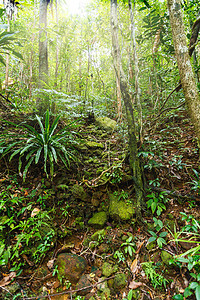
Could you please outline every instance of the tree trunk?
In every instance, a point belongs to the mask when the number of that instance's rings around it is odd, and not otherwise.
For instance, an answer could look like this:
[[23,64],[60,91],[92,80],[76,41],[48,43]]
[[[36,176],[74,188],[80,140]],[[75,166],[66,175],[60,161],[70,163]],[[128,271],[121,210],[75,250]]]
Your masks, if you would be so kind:
[[114,64],[115,73],[118,78],[120,85],[122,97],[124,101],[128,126],[129,143],[130,159],[130,166],[132,171],[135,188],[136,196],[136,213],[138,218],[141,222],[141,211],[144,204],[143,192],[144,190],[142,169],[140,165],[140,161],[138,157],[137,141],[133,108],[130,94],[129,89],[125,75],[122,67],[118,37],[118,33],[117,10],[117,0],[111,0],[111,21],[112,43],[112,52]]
[[[47,8],[48,4],[47,0],[40,0],[39,13],[39,25],[40,29],[39,34],[39,88],[44,88],[48,82],[48,50],[47,35],[46,31],[47,23]],[[37,105],[38,113],[41,114],[45,112],[48,107],[49,109],[49,100],[47,99],[43,100],[42,101],[41,98],[37,99]]]
[[[6,55],[6,65],[5,80],[5,88],[9,87],[8,86],[9,76],[9,50]],[[8,20],[7,22],[8,26],[7,31],[10,32],[10,17],[11,16],[7,15]]]
[[135,76],[135,87],[136,99],[137,109],[139,114],[138,125],[139,123],[139,127],[138,134],[139,132],[140,141],[142,144],[143,137],[142,114],[142,108],[140,98],[140,94],[139,75],[139,68],[137,52],[135,34],[135,25],[134,18],[135,4],[135,0],[134,3],[134,8],[132,8],[132,4],[131,0],[129,0],[129,7],[131,23],[131,32],[132,38],[133,52],[134,58]]
[[200,98],[194,76],[190,60],[187,44],[186,37],[181,9],[181,5],[180,0],[168,0],[168,6],[172,31],[174,45],[177,62],[182,86],[189,113],[190,116],[194,125],[199,144],[200,146]]

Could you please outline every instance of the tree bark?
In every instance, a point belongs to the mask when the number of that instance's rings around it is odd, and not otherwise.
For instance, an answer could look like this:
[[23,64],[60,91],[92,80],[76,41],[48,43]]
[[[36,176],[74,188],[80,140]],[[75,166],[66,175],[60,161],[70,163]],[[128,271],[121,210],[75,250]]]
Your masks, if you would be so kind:
[[144,201],[143,192],[144,191],[143,178],[142,170],[138,156],[137,140],[134,116],[134,112],[128,85],[125,74],[122,67],[119,44],[118,39],[118,33],[117,10],[117,0],[111,0],[111,22],[112,44],[112,53],[114,64],[115,73],[118,78],[120,85],[122,97],[124,101],[127,121],[128,127],[129,143],[130,159],[130,167],[132,171],[135,188],[136,196],[136,212],[137,218],[141,220],[141,212],[144,205]]
[[137,51],[136,45],[135,32],[134,12],[135,10],[135,0],[134,3],[134,7],[132,7],[132,3],[131,0],[129,0],[129,7],[131,23],[131,32],[132,38],[133,52],[134,58],[135,76],[135,87],[136,99],[137,109],[139,114],[138,125],[139,123],[139,127],[138,134],[139,132],[140,141],[142,144],[143,136],[143,127],[142,112],[142,108],[140,98],[140,93],[139,74],[139,67]]
[[[47,23],[47,8],[48,4],[47,0],[40,0],[39,13],[39,25],[40,29],[39,34],[39,88],[44,88],[48,82],[48,50],[47,35],[46,31]],[[41,100],[41,98],[37,98],[37,109],[39,114],[43,114],[49,107],[49,99]]]
[[174,45],[177,62],[182,86],[186,102],[190,116],[194,125],[199,144],[200,146],[200,98],[191,64],[187,44],[186,37],[183,20],[180,0],[168,0],[168,6]]

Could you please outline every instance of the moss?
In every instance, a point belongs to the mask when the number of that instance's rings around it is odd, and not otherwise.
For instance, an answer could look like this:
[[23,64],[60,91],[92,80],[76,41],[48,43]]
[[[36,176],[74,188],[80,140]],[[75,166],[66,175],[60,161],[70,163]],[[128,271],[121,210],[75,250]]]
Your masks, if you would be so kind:
[[96,118],[96,123],[98,126],[106,131],[113,131],[115,128],[117,124],[117,122],[116,121],[111,119],[107,117],[100,117]]
[[168,267],[172,266],[169,264],[170,261],[173,257],[171,254],[165,251],[162,251],[161,254],[161,258],[164,264]]
[[102,274],[106,277],[110,277],[113,273],[113,267],[110,263],[106,262],[102,265]]
[[117,274],[114,279],[114,289],[116,290],[120,290],[127,285],[127,279],[126,275],[121,273],[122,274]]
[[122,200],[118,201],[120,200],[112,194],[108,197],[110,197],[109,212],[110,217],[113,219],[117,220],[126,221],[130,220],[133,216],[135,212],[135,210],[132,204],[130,203],[128,203]]
[[101,148],[99,149],[104,149],[104,145],[102,143],[98,143],[93,141],[87,141],[86,143],[85,141],[85,146],[86,144],[87,148],[92,148],[96,149]]
[[93,215],[93,216],[88,222],[89,225],[95,228],[103,228],[105,224],[107,221],[107,215],[106,213],[102,211],[103,212],[99,212]]

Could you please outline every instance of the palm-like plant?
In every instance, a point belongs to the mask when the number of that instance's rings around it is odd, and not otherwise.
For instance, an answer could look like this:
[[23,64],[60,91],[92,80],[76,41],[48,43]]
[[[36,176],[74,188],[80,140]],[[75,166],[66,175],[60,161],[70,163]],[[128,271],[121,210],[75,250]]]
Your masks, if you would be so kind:
[[56,133],[55,133],[60,117],[59,115],[50,127],[49,111],[47,110],[45,118],[45,125],[43,125],[40,117],[36,115],[37,120],[40,128],[40,132],[35,129],[34,127],[27,124],[19,125],[12,124],[23,129],[25,133],[16,136],[16,133],[2,133],[0,136],[0,148],[1,158],[10,153],[10,162],[14,156],[19,155],[19,173],[21,173],[22,165],[22,158],[25,158],[25,164],[23,172],[23,180],[25,181],[26,176],[29,168],[34,161],[36,165],[43,159],[44,170],[47,177],[49,176],[47,168],[47,162],[49,162],[50,168],[50,175],[52,179],[54,168],[54,163],[58,163],[59,158],[67,168],[70,166],[70,161],[75,160],[75,157],[72,152],[73,152],[72,147],[70,147],[72,134],[70,130],[69,130],[73,123],[71,123]]

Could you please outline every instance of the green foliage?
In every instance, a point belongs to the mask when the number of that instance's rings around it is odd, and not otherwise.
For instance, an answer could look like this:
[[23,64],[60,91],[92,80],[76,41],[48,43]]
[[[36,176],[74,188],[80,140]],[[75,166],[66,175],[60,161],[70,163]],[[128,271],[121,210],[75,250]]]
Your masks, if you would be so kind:
[[2,153],[1,158],[8,154],[10,155],[10,162],[17,154],[19,157],[19,173],[21,173],[22,165],[24,162],[23,178],[24,182],[26,177],[28,170],[32,163],[38,164],[43,162],[44,171],[47,177],[49,176],[49,172],[47,169],[47,161],[50,166],[50,175],[52,179],[54,171],[54,163],[58,163],[59,159],[60,159],[67,169],[70,165],[70,161],[75,160],[72,149],[72,132],[70,132],[70,128],[73,123],[66,126],[62,129],[56,133],[55,132],[59,122],[60,116],[56,118],[51,126],[50,125],[49,111],[47,109],[45,120],[45,124],[44,126],[40,117],[36,115],[37,121],[41,131],[38,131],[33,127],[27,124],[19,125],[11,124],[18,128],[22,128],[25,133],[21,134],[11,133],[5,133],[0,134],[0,153]]
[[163,210],[166,210],[166,206],[164,204],[169,200],[166,197],[166,193],[164,192],[158,193],[160,194],[156,194],[153,192],[150,194],[146,196],[151,199],[147,201],[147,208],[151,208],[153,215],[156,211],[156,213],[159,217]]
[[[20,259],[22,255],[30,255],[31,259],[34,259],[36,264],[40,262],[52,245],[52,242],[56,233],[53,228],[49,226],[50,219],[48,211],[40,211],[35,215],[30,216],[33,209],[33,205],[30,201],[27,205],[24,197],[13,195],[9,192],[10,186],[5,190],[2,190],[0,194],[0,234],[1,238],[0,243],[0,266],[4,266],[8,265],[8,261],[12,265],[12,269],[19,271],[23,266],[25,264],[24,259]],[[48,233],[43,234],[45,228],[48,228]],[[12,244],[9,243],[7,237],[9,233],[9,240],[12,240]]]
[[131,289],[128,294],[127,297],[128,298],[123,298],[123,300],[132,300],[133,294],[133,290]]
[[200,195],[200,177],[198,172],[194,169],[193,170],[193,171],[195,175],[194,177],[193,175],[194,181],[193,179],[191,183],[190,183],[192,186],[191,190],[195,190],[193,191],[197,192],[198,195]]
[[131,236],[127,238],[126,241],[127,242],[122,243],[121,246],[123,249],[125,253],[126,254],[128,254],[131,258],[133,255],[134,252],[135,254],[135,246],[136,246],[134,242],[133,241],[133,236]]
[[[11,32],[4,31],[0,33],[0,53],[6,53],[9,51],[18,58],[21,59],[23,59],[22,55],[13,49],[14,43],[15,45],[14,41],[16,40],[16,37],[14,37],[15,33]],[[0,64],[1,62],[4,66],[5,65],[5,61],[3,56],[0,54]]]
[[148,241],[149,243],[155,241],[156,241],[160,249],[161,247],[162,249],[164,243],[165,245],[167,244],[164,238],[166,237],[168,233],[166,232],[162,232],[158,235],[159,234],[152,231],[149,231],[149,232],[152,236],[150,237]]
[[117,258],[119,263],[121,262],[125,262],[125,257],[122,251],[116,250],[113,256],[116,260]]
[[200,236],[199,231],[200,233],[200,222],[196,220],[192,215],[188,216],[184,213],[181,213],[182,217],[182,220],[186,221],[187,224],[182,228],[181,233],[182,234],[186,235],[190,234],[190,238],[177,238],[176,241],[179,241],[187,243],[188,242],[197,244],[197,246],[196,246],[181,254],[177,256],[176,257],[173,261],[173,263],[177,265],[181,268],[183,263],[184,268],[186,267],[188,270],[190,274],[191,278],[191,280],[188,287],[184,290],[184,295],[179,294],[174,296],[173,299],[185,299],[193,295],[194,294],[195,295],[197,300],[200,300],[200,245],[198,245],[199,236]]
[[126,200],[127,200],[129,196],[128,192],[127,192],[123,190],[120,191],[122,192],[115,191],[113,194],[117,196],[118,196],[118,200],[120,201],[121,199]]
[[157,286],[162,287],[163,285],[166,289],[166,285],[168,281],[167,279],[166,279],[160,274],[156,271],[156,266],[153,265],[153,262],[145,262],[141,264],[144,271],[148,279],[150,279],[151,282],[154,288],[154,290]]

